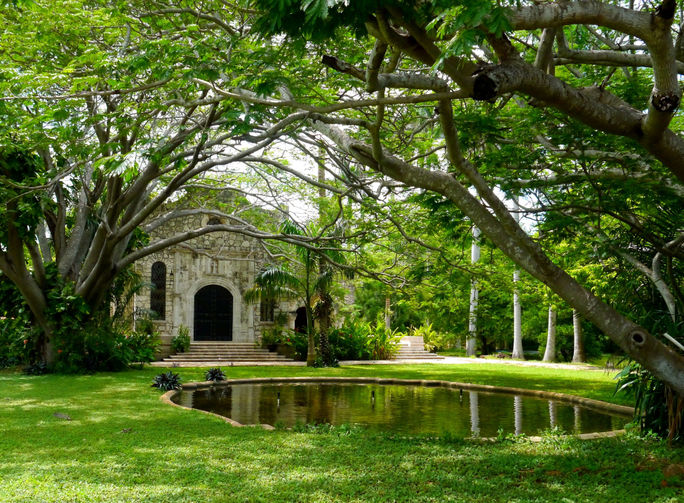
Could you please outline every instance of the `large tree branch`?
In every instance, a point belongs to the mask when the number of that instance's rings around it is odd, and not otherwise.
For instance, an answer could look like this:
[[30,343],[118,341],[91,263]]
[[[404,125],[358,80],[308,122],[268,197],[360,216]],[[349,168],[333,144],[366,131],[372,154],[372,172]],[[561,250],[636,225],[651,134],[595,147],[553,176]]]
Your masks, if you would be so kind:
[[640,12],[595,0],[581,0],[577,1],[565,1],[550,3],[535,3],[535,5],[513,9],[510,18],[513,30],[529,30],[570,25],[598,25],[613,29],[646,40],[650,38],[651,14],[646,12]]
[[[653,61],[649,54],[635,54],[611,50],[583,50],[581,51],[566,49],[558,51],[558,55],[554,59],[555,65],[580,64],[588,64],[601,66],[634,67],[653,67]],[[684,74],[684,61],[675,61],[676,71],[680,74]]]
[[680,180],[684,181],[684,140],[668,129],[655,137],[645,135],[643,128],[643,114],[607,91],[595,87],[579,89],[574,88],[555,77],[547,74],[520,60],[514,60],[483,68],[476,76],[473,94],[475,99],[488,100],[509,92],[524,92],[560,110],[590,126],[601,131],[634,139],[647,149],[652,155],[663,162]]
[[351,138],[341,130],[322,123],[314,123],[314,127],[360,163],[366,165],[408,185],[433,191],[445,196],[456,204],[506,255],[527,272],[547,285],[570,305],[602,330],[628,354],[636,360],[648,366],[657,377],[670,385],[680,396],[684,396],[684,358],[647,333],[644,329],[622,315],[596,297],[548,259],[541,250],[534,254],[529,254],[525,249],[539,248],[528,236],[524,249],[516,236],[511,236],[506,229],[467,189],[448,173],[425,170],[408,164],[386,151],[379,163],[374,159],[371,147]]

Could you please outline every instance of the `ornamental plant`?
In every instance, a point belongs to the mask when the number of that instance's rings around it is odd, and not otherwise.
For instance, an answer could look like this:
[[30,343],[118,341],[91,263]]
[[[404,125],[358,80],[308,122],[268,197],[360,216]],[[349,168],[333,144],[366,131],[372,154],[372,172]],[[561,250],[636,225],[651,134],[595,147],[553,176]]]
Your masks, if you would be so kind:
[[173,371],[168,371],[168,372],[160,374],[154,377],[153,383],[151,386],[159,389],[165,391],[173,390],[177,390],[182,388],[181,379],[179,375],[172,372]]
[[217,367],[218,368],[211,368],[206,371],[205,376],[205,380],[214,382],[225,381],[226,379],[225,373],[221,369]]

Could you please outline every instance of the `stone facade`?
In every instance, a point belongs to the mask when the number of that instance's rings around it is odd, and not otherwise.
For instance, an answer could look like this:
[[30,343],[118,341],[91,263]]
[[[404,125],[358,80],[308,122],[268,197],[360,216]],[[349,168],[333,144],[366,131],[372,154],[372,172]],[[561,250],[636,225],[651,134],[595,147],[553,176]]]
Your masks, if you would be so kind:
[[[266,254],[256,239],[236,233],[216,232],[199,237],[149,256],[136,262],[136,268],[150,287],[144,288],[135,298],[135,313],[148,312],[156,308],[164,312],[157,313],[158,320],[154,321],[162,340],[162,356],[168,355],[172,338],[181,326],[189,327],[191,341],[208,340],[243,342],[257,342],[264,327],[271,326],[272,322],[260,320],[260,303],[249,304],[244,301],[244,293],[254,285],[255,276],[266,262]],[[161,238],[206,225],[211,217],[204,215],[194,215],[190,217],[173,220],[152,238]],[[222,324],[220,334],[212,327]],[[221,320],[211,320],[213,315],[220,316]],[[232,300],[232,311],[227,300]],[[165,267],[153,265],[163,263]],[[217,301],[216,292],[221,294]],[[213,307],[207,304],[221,304]]]

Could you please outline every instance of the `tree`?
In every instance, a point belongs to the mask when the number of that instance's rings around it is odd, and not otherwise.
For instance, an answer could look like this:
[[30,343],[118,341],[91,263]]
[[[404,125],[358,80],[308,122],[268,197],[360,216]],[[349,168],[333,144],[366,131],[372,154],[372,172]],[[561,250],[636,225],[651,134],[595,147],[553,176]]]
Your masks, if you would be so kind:
[[[255,277],[255,285],[245,293],[245,301],[250,302],[262,301],[268,299],[279,300],[294,299],[302,303],[306,311],[307,353],[307,366],[313,366],[316,358],[314,319],[314,305],[323,303],[325,312],[319,310],[317,318],[329,319],[332,303],[329,293],[334,271],[330,262],[336,264],[344,260],[336,250],[322,248],[317,250],[310,247],[293,246],[298,260],[290,260],[287,265],[268,265]],[[291,236],[303,236],[314,237],[320,230],[312,224],[307,228],[303,228],[290,221],[285,221],[281,227],[284,234]],[[320,327],[325,330],[330,327]],[[320,264],[327,264],[323,268]]]
[[[309,110],[309,128],[324,136],[333,148],[376,173],[412,187],[437,192],[455,203],[479,229],[521,268],[545,284],[582,315],[608,334],[626,353],[641,362],[679,394],[684,396],[684,358],[651,335],[648,330],[602,301],[549,259],[541,246],[520,228],[493,188],[521,192],[522,181],[552,168],[556,158],[571,158],[564,166],[570,177],[607,181],[615,174],[613,167],[626,157],[635,160],[633,174],[619,173],[627,183],[639,177],[652,181],[662,178],[668,181],[653,193],[680,186],[684,178],[684,140],[678,133],[679,119],[676,115],[681,93],[676,77],[682,64],[682,37],[677,34],[679,20],[675,1],[665,0],[654,13],[637,10],[626,5],[594,1],[567,2],[562,4],[463,2],[445,9],[439,2],[379,2],[359,4],[286,3],[263,0],[255,4],[270,11],[258,21],[263,30],[316,40],[327,39],[326,44],[307,48],[329,68],[359,82],[358,92],[372,95],[368,99],[349,97],[335,109],[289,94],[285,104],[271,99],[269,104]],[[363,42],[348,48],[335,41],[334,32],[342,36],[344,27],[355,30]],[[677,236],[658,249],[676,261],[683,255]],[[572,144],[554,143],[556,130],[582,132]],[[434,115],[423,116],[419,103],[437,103]],[[616,75],[630,74],[612,91],[606,87]],[[341,77],[333,76],[325,82],[328,88],[341,88]],[[649,96],[639,94],[645,81],[650,82]],[[568,187],[568,182],[553,176],[557,188]],[[634,190],[646,197],[652,183]],[[528,129],[510,128],[513,118]],[[472,119],[479,120],[477,129],[466,129]],[[591,171],[583,171],[582,164],[591,158]],[[571,38],[566,26],[574,26],[578,35]],[[474,186],[479,198],[467,191]]]
[[[246,164],[268,160],[262,153],[289,126],[264,108],[227,100],[194,81],[222,75],[249,83],[262,78],[261,65],[247,54],[252,47],[242,32],[239,17],[225,23],[219,36],[208,36],[203,25],[216,22],[186,13],[183,37],[166,37],[176,26],[162,15],[140,19],[135,9],[118,9],[116,3],[71,0],[58,4],[40,1],[0,6],[0,19],[4,27],[0,57],[0,192],[6,204],[0,212],[0,270],[20,292],[40,333],[41,357],[51,363],[56,359],[55,339],[75,337],[50,319],[54,301],[68,284],[68,297],[60,300],[67,308],[81,298],[89,317],[107,310],[108,292],[118,274],[142,257],[208,232],[242,232],[260,238],[273,234],[256,229],[242,218],[244,211],[224,205],[225,213],[215,208],[178,209],[171,203],[197,187],[209,194],[228,187],[247,194],[240,181]],[[149,239],[154,230],[194,211],[225,217],[226,224],[205,226],[162,239]]]

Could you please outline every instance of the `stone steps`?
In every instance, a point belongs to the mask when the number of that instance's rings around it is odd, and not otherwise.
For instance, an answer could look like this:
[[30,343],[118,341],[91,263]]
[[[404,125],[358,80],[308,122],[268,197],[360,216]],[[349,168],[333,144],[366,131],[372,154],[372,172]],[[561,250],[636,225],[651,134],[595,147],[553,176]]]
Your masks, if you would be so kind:
[[173,354],[157,363],[175,366],[189,366],[193,365],[202,366],[210,364],[288,364],[294,362],[284,356],[256,346],[254,343],[226,342],[198,342],[192,344],[187,352]]
[[427,351],[424,348],[424,342],[422,336],[406,336],[401,339],[398,350],[393,359],[422,359],[439,360],[444,359],[444,357]]

